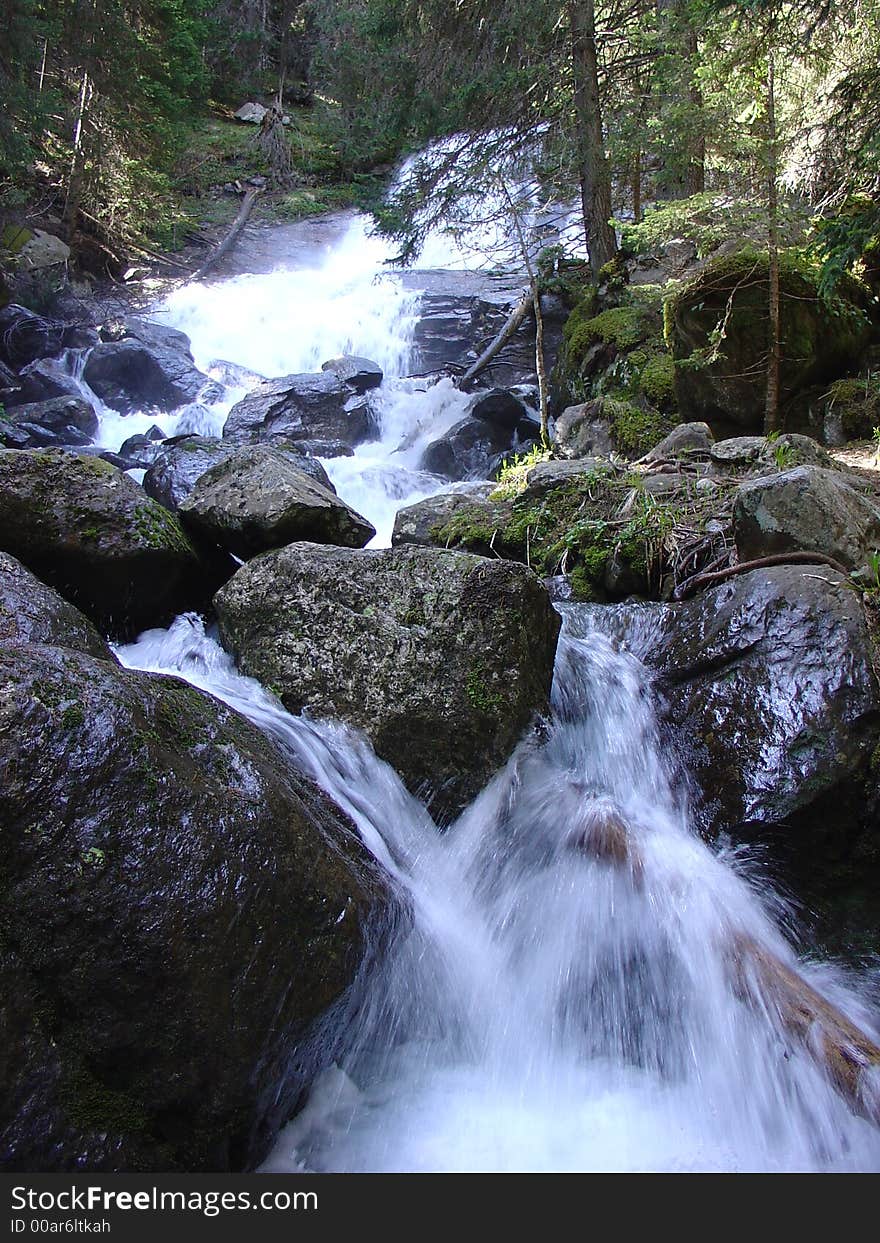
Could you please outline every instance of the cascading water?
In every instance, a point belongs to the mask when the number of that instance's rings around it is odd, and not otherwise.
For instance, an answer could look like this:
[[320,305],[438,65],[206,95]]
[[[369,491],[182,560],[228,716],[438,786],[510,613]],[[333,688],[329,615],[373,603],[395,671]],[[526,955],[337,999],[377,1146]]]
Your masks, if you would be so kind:
[[[266,1170],[859,1170],[880,1168],[880,1132],[852,1111],[804,1047],[791,1039],[772,1007],[753,1006],[735,983],[730,950],[745,939],[799,972],[865,1031],[871,1031],[871,1012],[853,985],[830,967],[798,963],[779,929],[786,912],[742,875],[736,853],[713,853],[689,829],[686,786],[660,744],[644,665],[614,640],[616,609],[566,606],[547,739],[525,743],[460,820],[443,834],[362,738],[340,727],[290,717],[258,684],[240,676],[197,618],[186,617],[119,650],[124,664],[182,676],[251,717],[354,819],[367,845],[411,896],[412,924],[399,932],[331,1040],[336,1064],[317,1082],[306,1109],[282,1132]],[[466,399],[450,386],[403,379],[418,299],[394,277],[375,280],[381,255],[356,221],[338,245],[318,262],[181,290],[159,317],[190,334],[197,363],[207,369],[218,356],[271,375],[314,369],[325,359],[349,350],[375,358],[389,378],[378,393],[382,438],[327,464],[341,495],[374,522],[385,545],[397,507],[445,486],[416,468],[422,445],[460,417]],[[128,435],[143,428],[105,411],[105,428]],[[218,431],[234,391],[213,409]],[[645,608],[643,641],[648,650],[652,612]]]
[[[523,743],[506,768],[446,834],[438,832],[427,813],[361,739],[345,730],[291,717],[253,681],[242,678],[195,618],[180,618],[168,632],[151,632],[118,653],[128,666],[179,674],[240,710],[275,737],[354,819],[365,841],[411,894],[414,921],[390,948],[377,975],[368,981],[354,1019],[338,1040],[337,1065],[320,1081],[307,1108],[281,1135],[266,1170],[438,1171],[461,1170],[866,1170],[880,1163],[880,1133],[850,1110],[807,1054],[793,1044],[771,1012],[753,1009],[732,988],[729,955],[732,936],[745,935],[791,965],[795,958],[776,926],[771,894],[759,895],[724,855],[716,856],[689,831],[686,804],[658,742],[646,669],[610,636],[615,610],[567,606],[547,741]],[[868,1010],[832,970],[798,966],[865,1030],[871,1030]],[[610,819],[628,830],[623,843],[590,840]]]

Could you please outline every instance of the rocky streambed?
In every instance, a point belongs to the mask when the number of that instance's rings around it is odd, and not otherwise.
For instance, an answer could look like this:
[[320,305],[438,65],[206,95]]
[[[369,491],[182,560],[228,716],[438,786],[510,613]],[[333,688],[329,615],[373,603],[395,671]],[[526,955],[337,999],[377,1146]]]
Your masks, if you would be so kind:
[[[445,379],[412,377],[472,353],[492,325],[459,290],[416,313],[404,290],[403,312],[418,321],[405,374],[388,384],[382,364],[353,353],[324,358],[324,368],[263,377],[241,362],[196,361],[184,333],[139,317],[73,329],[15,307],[4,308],[0,486],[0,797],[3,807],[0,938],[4,993],[2,1159],[7,1169],[242,1169],[256,1166],[334,1055],[333,1027],[368,1010],[371,974],[423,918],[424,895],[410,881],[419,851],[387,829],[364,847],[364,809],[381,786],[393,815],[433,840],[493,833],[529,794],[528,767],[566,721],[566,676],[555,666],[562,606],[600,604],[615,651],[639,650],[649,700],[691,824],[706,841],[761,845],[769,869],[816,907],[807,923],[835,944],[880,944],[877,754],[880,732],[876,645],[880,503],[872,480],[842,468],[808,436],[717,438],[706,423],[681,423],[644,453],[601,445],[601,412],[588,402],[557,411],[553,457],[514,458],[538,443],[536,396],[524,338],[484,388],[466,396]],[[175,677],[122,667],[119,644],[192,613],[203,614],[241,673],[259,681],[262,731],[233,707]],[[277,720],[336,721],[335,744],[319,731],[294,747]],[[109,417],[144,428],[110,448],[100,437]],[[205,648],[180,655],[179,673],[207,678]],[[571,764],[579,798],[606,797]],[[536,833],[558,796],[550,792],[532,814]],[[390,549],[375,533],[397,509]],[[344,760],[313,760],[327,746]]]

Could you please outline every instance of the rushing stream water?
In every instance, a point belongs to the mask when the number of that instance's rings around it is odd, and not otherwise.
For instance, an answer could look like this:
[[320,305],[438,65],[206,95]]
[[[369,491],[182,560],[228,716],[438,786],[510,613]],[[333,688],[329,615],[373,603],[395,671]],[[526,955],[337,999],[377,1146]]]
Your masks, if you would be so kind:
[[[713,852],[690,830],[686,780],[661,746],[643,654],[651,646],[651,608],[639,609],[638,643],[628,650],[616,641],[617,608],[565,606],[547,739],[524,744],[458,822],[440,834],[425,809],[357,735],[336,726],[291,717],[256,683],[241,676],[198,618],[189,615],[118,650],[128,666],[177,674],[236,707],[272,735],[356,822],[365,842],[410,896],[413,914],[362,991],[362,1003],[334,1036],[335,1065],[318,1080],[306,1109],[281,1133],[266,1170],[559,1170],[868,1170],[880,1168],[880,1131],[853,1114],[810,1056],[789,1039],[773,1010],[749,1005],[731,984],[731,938],[747,937],[805,976],[863,1029],[876,1035],[868,1007],[850,981],[829,965],[798,963],[783,934],[786,909],[745,875],[735,851]],[[326,253],[291,268],[183,290],[161,316],[190,335],[200,367],[222,357],[268,375],[317,369],[323,360],[349,350],[376,359],[390,378],[380,390],[381,439],[326,465],[341,495],[378,526],[377,544],[388,543],[395,508],[443,486],[416,468],[421,444],[460,417],[463,399],[447,382],[434,386],[404,380],[419,296],[394,276],[376,279],[381,253],[356,221]],[[607,811],[629,826],[625,851],[587,849]],[[104,444],[141,428],[107,411],[103,423]],[[218,430],[236,392],[231,390],[212,412]]]

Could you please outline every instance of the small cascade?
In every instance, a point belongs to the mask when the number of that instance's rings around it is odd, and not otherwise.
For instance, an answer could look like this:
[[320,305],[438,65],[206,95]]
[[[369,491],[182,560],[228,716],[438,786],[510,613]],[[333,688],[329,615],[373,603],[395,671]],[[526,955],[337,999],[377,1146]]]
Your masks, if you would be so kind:
[[[731,947],[748,942],[805,979],[870,1034],[870,1015],[858,992],[830,968],[799,963],[779,927],[783,908],[742,874],[734,854],[713,853],[689,828],[686,784],[662,749],[645,666],[614,640],[615,609],[563,605],[564,619],[547,741],[525,743],[456,824],[442,834],[392,771],[352,731],[289,716],[266,691],[239,675],[196,617],[180,618],[168,632],[151,632],[118,653],[128,666],[177,674],[223,699],[261,725],[351,815],[369,847],[410,893],[413,915],[335,1038],[336,1064],[317,1085],[307,1109],[283,1132],[265,1169],[331,1171],[557,1170],[561,1171],[868,1170],[880,1163],[880,1131],[852,1112],[806,1049],[794,1042],[774,1009],[748,1003],[731,968]],[[644,610],[648,642],[651,610]]]

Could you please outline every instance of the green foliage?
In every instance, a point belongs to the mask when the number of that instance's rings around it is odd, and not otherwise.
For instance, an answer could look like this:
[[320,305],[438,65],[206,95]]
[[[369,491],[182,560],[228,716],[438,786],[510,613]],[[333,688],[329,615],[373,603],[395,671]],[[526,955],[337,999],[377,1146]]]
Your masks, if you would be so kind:
[[512,499],[526,488],[528,472],[536,466],[549,460],[552,455],[549,449],[536,446],[524,454],[515,454],[512,460],[506,461],[501,467],[498,478],[498,484],[491,494],[491,500],[505,500]]

